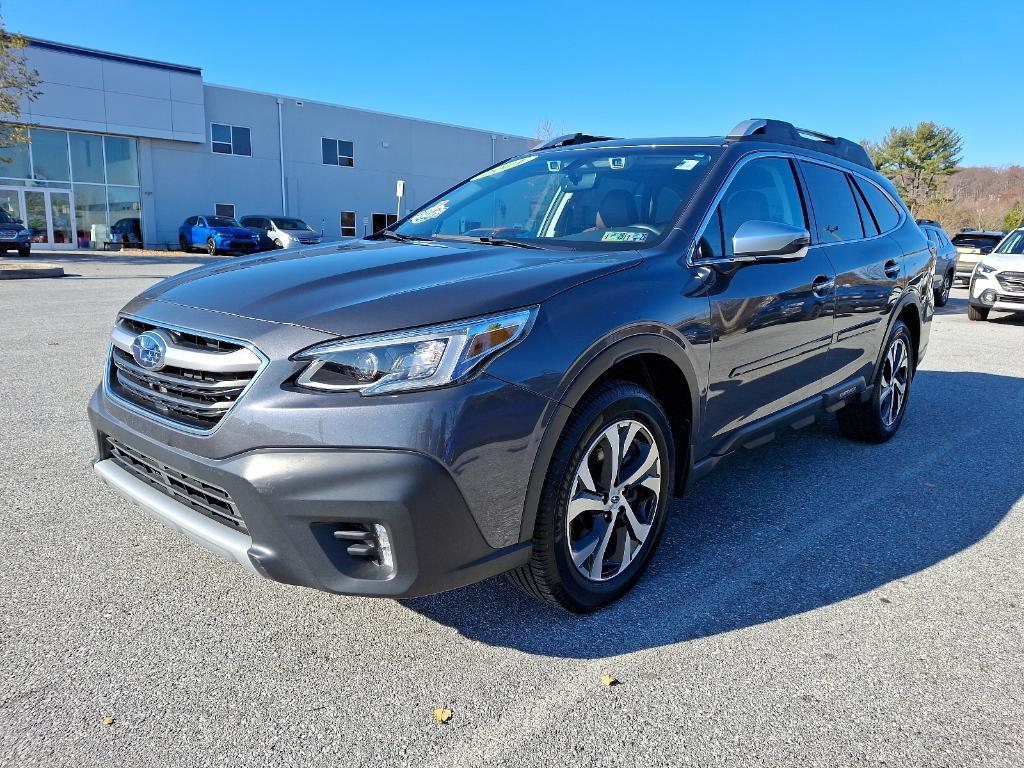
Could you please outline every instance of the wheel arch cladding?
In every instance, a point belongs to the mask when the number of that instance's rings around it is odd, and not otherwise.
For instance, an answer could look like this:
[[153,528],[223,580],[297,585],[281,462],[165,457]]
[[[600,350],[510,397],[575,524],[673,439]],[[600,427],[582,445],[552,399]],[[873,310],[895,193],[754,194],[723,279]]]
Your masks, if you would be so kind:
[[596,354],[592,354],[564,388],[558,399],[567,408],[560,408],[548,425],[533,465],[525,501],[520,541],[532,538],[541,491],[552,456],[573,409],[587,393],[604,382],[611,380],[629,381],[647,389],[659,402],[669,418],[676,461],[674,486],[680,493],[685,486],[700,418],[698,378],[684,348],[678,343],[660,335],[638,334],[612,344]]
[[911,335],[914,360],[914,368],[916,369],[920,356],[921,326],[920,311],[914,302],[909,302],[902,308],[896,316],[895,320],[902,321],[907,327]]

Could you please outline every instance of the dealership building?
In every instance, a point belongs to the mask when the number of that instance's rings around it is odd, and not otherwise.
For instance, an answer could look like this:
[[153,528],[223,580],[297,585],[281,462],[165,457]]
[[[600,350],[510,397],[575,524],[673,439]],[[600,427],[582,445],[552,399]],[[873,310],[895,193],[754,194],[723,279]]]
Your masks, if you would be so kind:
[[29,144],[0,151],[8,162],[0,164],[0,206],[33,229],[36,248],[105,248],[110,244],[142,240],[149,246],[177,245],[179,224],[194,214],[284,215],[302,218],[327,239],[362,236],[393,221],[399,209],[397,181],[404,180],[403,215],[479,169],[530,148],[532,139],[206,83],[200,68],[150,60],[29,38],[26,60],[39,74],[41,95],[34,101],[23,100],[21,120],[31,126]]

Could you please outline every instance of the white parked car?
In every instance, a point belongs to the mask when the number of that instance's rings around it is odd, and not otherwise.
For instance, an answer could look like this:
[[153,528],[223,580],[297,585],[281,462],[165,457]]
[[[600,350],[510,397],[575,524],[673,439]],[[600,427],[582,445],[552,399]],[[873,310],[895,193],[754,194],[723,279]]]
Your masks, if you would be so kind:
[[294,217],[259,215],[250,215],[242,218],[240,222],[242,226],[260,233],[261,249],[275,248],[280,249],[297,247],[301,245],[312,245],[319,244],[322,239],[322,235],[311,228],[302,220]]
[[1024,312],[1024,227],[1011,231],[991,253],[983,257],[978,263],[971,276],[968,316],[972,320],[986,320],[991,310],[1014,312]]

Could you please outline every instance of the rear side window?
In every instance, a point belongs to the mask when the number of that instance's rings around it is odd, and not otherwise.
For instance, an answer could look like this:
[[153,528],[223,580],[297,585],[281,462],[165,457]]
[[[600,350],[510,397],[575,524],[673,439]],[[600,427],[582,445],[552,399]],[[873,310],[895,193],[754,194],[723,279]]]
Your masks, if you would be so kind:
[[865,236],[872,237],[880,234],[879,229],[870,210],[867,205],[866,201],[851,177],[848,175],[847,180],[851,187],[857,206]]
[[813,163],[802,163],[815,217],[818,240],[824,244],[864,238],[864,233],[859,212],[846,174],[838,170]]
[[725,193],[717,213],[720,218],[724,236],[724,247],[726,256],[733,255],[733,237],[738,229],[744,222],[753,220],[777,222],[803,228],[807,226],[804,207],[791,163],[786,158],[763,158],[751,161],[741,168]]
[[885,233],[895,228],[899,222],[900,213],[886,195],[874,184],[865,180],[855,178],[854,181],[866,199],[875,220],[881,232]]

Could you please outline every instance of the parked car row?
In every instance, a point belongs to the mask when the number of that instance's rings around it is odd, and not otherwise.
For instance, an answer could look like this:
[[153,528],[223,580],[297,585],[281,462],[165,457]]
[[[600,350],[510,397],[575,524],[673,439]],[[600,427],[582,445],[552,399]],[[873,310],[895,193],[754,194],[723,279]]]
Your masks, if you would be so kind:
[[240,221],[230,217],[214,215],[198,215],[188,218],[179,228],[179,247],[187,253],[199,247],[211,255],[249,253],[267,250],[290,248],[306,245],[315,245],[321,242],[322,236],[300,219],[292,217],[265,215],[252,215],[243,217]]

